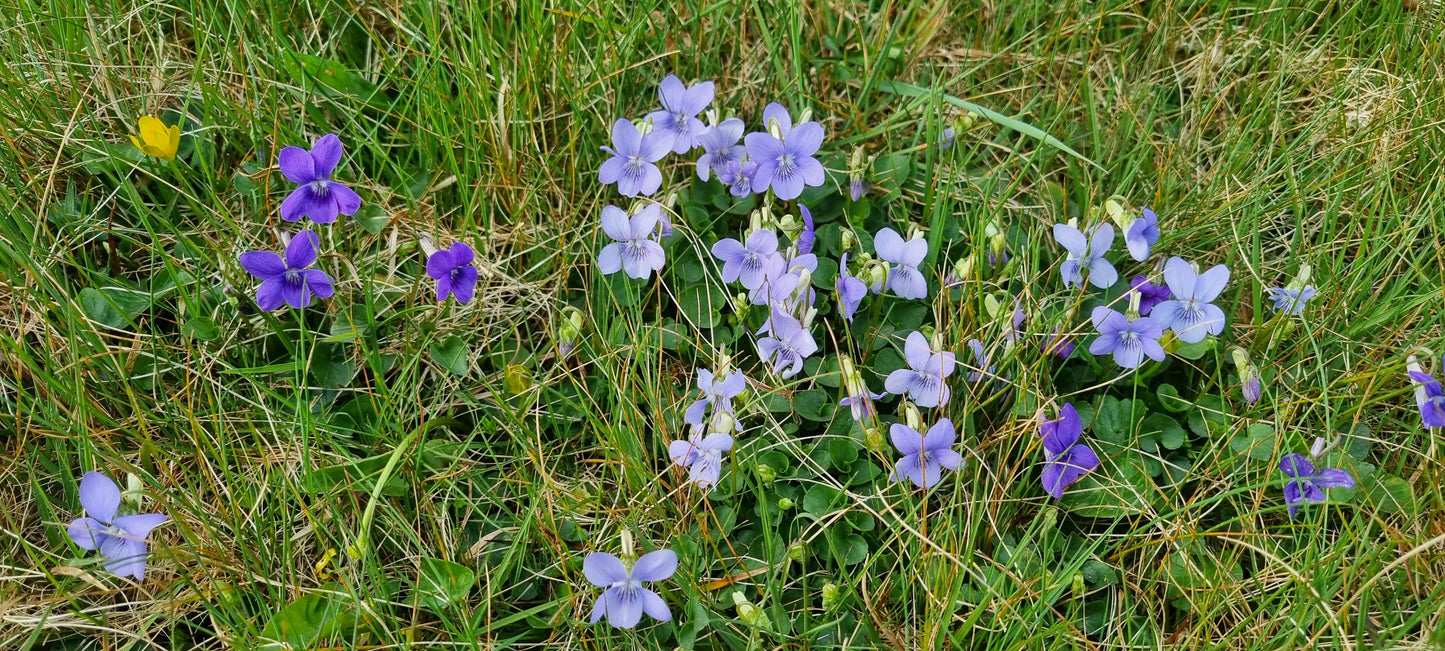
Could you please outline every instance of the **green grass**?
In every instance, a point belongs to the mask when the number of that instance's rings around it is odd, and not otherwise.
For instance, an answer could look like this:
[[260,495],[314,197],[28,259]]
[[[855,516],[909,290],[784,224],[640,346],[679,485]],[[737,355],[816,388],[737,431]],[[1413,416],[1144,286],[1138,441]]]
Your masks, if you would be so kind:
[[[679,4],[222,2],[181,5],[21,1],[0,13],[0,125],[0,629],[0,648],[252,648],[286,603],[341,604],[324,645],[674,649],[689,630],[707,648],[1436,648],[1445,643],[1445,458],[1438,432],[1422,430],[1403,367],[1412,352],[1439,371],[1445,294],[1445,8],[1437,1],[1249,5],[1220,2],[760,2]],[[678,437],[694,366],[711,366],[722,352],[684,326],[663,337],[664,297],[684,287],[641,284],[648,307],[618,307],[594,264],[598,212],[614,195],[595,181],[612,120],[648,111],[665,74],[717,80],[717,107],[750,118],[771,100],[812,109],[828,130],[827,152],[918,150],[924,178],[887,207],[895,225],[957,223],[961,238],[932,237],[931,282],[957,257],[983,251],[984,225],[995,219],[1024,243],[1009,276],[972,283],[963,300],[937,299],[929,319],[952,342],[999,336],[981,296],[1005,288],[1037,301],[1059,289],[1049,226],[1117,194],[1160,211],[1167,254],[1231,266],[1228,340],[1248,347],[1271,382],[1264,402],[1246,409],[1221,350],[1192,363],[1193,392],[1220,399],[1222,431],[1198,448],[1188,476],[1116,523],[1056,509],[1038,487],[1036,427],[960,382],[945,414],[962,423],[966,466],[926,500],[883,483],[856,485],[813,510],[804,498],[844,488],[817,451],[841,435],[803,441],[790,435],[797,418],[766,405],[831,385],[765,375],[741,340],[734,351],[754,381],[722,490],[707,500],[667,465],[666,442]],[[239,252],[275,248],[284,180],[273,170],[276,150],[338,132],[348,147],[339,175],[362,193],[372,231],[347,218],[319,232],[338,295],[301,313],[254,314]],[[134,473],[172,522],[157,530],[145,583],[118,580],[66,539],[81,472]],[[1364,435],[1372,466],[1412,486],[1413,509],[1395,510],[1363,490],[1344,505],[1310,508],[1291,524],[1279,498],[1278,456],[1340,430]],[[676,577],[660,585],[680,626],[618,631],[586,624],[596,593],[580,573],[586,551],[618,552],[626,530],[642,551],[671,546],[683,559]],[[948,155],[927,146],[956,114],[936,96],[914,102],[884,91],[891,80],[939,89],[1044,130],[1104,169],[987,122],[962,135]],[[420,238],[477,246],[482,277],[474,304],[437,307],[418,265]],[[183,109],[193,121],[175,166],[133,156],[128,138],[139,116]],[[1320,292],[1300,326],[1270,342],[1264,286],[1281,285],[1306,261]],[[446,607],[417,607],[412,589],[424,557],[456,561],[476,573],[468,596]],[[90,320],[81,289],[127,287],[139,307],[115,329]],[[1055,396],[1048,365],[999,351],[1020,395]],[[582,346],[563,363],[550,340],[567,304],[587,313]],[[1266,460],[1228,462],[1234,437],[1261,423],[1274,428]],[[673,255],[734,233],[719,221],[715,233],[681,231]],[[771,631],[741,621],[734,589],[769,616]],[[456,337],[466,374],[452,374],[432,351]],[[780,454],[791,466],[764,484],[755,466]],[[796,519],[770,506],[788,495],[814,515]],[[509,365],[524,367],[531,381],[507,382]],[[839,588],[839,603],[823,607],[826,582]],[[317,472],[368,458],[356,471]],[[293,52],[325,59],[305,70]],[[867,551],[849,559],[851,531]]]

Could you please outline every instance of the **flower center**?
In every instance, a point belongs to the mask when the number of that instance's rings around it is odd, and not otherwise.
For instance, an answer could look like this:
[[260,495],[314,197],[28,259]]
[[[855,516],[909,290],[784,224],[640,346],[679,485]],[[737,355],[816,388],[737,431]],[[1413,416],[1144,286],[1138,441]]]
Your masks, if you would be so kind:
[[797,168],[793,154],[784,153],[777,158],[777,174],[785,176],[789,176],[795,172]]
[[1128,348],[1132,348],[1140,345],[1140,339],[1138,333],[1131,331],[1122,331],[1118,333],[1118,337],[1120,344]]
[[449,272],[450,278],[454,280],[460,277],[461,273],[462,267],[456,267]]
[[288,268],[285,272],[283,278],[289,284],[298,284],[300,281],[301,275],[299,270]]
[[315,194],[326,194],[328,191],[329,181],[325,179],[319,179],[309,183],[310,187]]

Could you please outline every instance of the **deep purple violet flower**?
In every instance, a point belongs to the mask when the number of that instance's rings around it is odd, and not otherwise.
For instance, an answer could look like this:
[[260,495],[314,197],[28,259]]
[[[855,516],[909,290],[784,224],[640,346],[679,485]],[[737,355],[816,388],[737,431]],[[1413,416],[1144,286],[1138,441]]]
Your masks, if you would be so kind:
[[1089,351],[1096,356],[1111,353],[1119,366],[1126,368],[1137,368],[1146,356],[1155,361],[1163,361],[1165,356],[1164,350],[1157,340],[1163,335],[1163,328],[1151,317],[1141,317],[1132,321],[1117,311],[1105,306],[1099,306],[1093,309],[1091,318],[1100,335],[1090,346]]
[[838,275],[835,282],[835,287],[838,294],[838,309],[845,319],[851,323],[861,302],[868,292],[867,287],[862,280],[847,274],[847,267],[848,253],[843,253],[840,261]]
[[1326,468],[1317,471],[1310,459],[1300,454],[1290,453],[1281,458],[1280,468],[1292,480],[1287,482],[1283,490],[1288,509],[1289,515],[1293,520],[1300,505],[1309,502],[1322,502],[1326,500],[1324,488],[1352,488],[1355,484],[1353,478],[1346,472],[1340,469]]
[[712,174],[717,174],[725,184],[724,174],[730,164],[740,163],[746,157],[746,148],[738,143],[742,139],[745,129],[745,123],[739,118],[729,118],[714,126],[708,128],[697,136],[698,145],[704,149],[704,153],[696,162],[697,177],[706,182]]
[[317,140],[309,151],[293,146],[283,147],[278,156],[279,168],[285,178],[300,185],[287,196],[280,208],[282,220],[296,222],[304,216],[316,223],[333,223],[339,214],[352,215],[359,209],[362,200],[352,189],[330,179],[331,175],[343,155],[343,147],[337,135],[329,134]]
[[651,195],[658,190],[662,181],[662,174],[656,163],[672,150],[674,139],[672,132],[653,129],[644,136],[630,120],[618,119],[614,124],[612,131],[613,146],[601,148],[612,155],[599,170],[599,182],[608,185],[616,183],[618,191],[623,196]]
[[598,265],[603,274],[611,274],[623,269],[629,278],[650,278],[653,271],[660,271],[665,263],[665,253],[661,246],[650,237],[661,216],[660,205],[650,202],[630,217],[621,208],[611,205],[603,207],[601,222],[603,230],[614,242],[605,246],[599,254]]
[[1087,275],[1088,282],[1101,289],[1106,289],[1114,284],[1117,279],[1117,272],[1105,256],[1112,244],[1114,232],[1112,225],[1105,223],[1096,227],[1091,238],[1087,239],[1079,229],[1066,224],[1055,224],[1053,230],[1056,241],[1065,248],[1068,254],[1060,268],[1065,287],[1083,286]]
[[1140,315],[1148,316],[1157,305],[1170,299],[1172,295],[1167,285],[1152,285],[1144,275],[1136,275],[1131,280],[1131,290],[1138,292],[1140,296],[1138,309]]
[[885,388],[889,393],[899,395],[908,394],[918,406],[928,408],[937,407],[947,403],[951,391],[944,380],[954,371],[956,360],[953,352],[934,352],[921,332],[915,331],[908,336],[904,346],[905,358],[909,368],[894,370],[885,380]]
[[704,488],[715,486],[719,480],[723,453],[730,450],[734,442],[731,436],[723,433],[714,433],[702,438],[695,435],[686,440],[674,440],[669,445],[669,456],[677,465],[689,468],[689,480]]
[[905,477],[921,488],[928,488],[940,482],[942,475],[942,469],[957,470],[964,464],[963,456],[951,448],[956,440],[955,427],[949,418],[940,419],[925,435],[901,423],[893,423],[890,429],[890,437],[894,445],[903,456],[897,462],[891,476],[894,481],[900,481]]
[[765,327],[770,332],[769,336],[761,337],[757,343],[759,358],[770,362],[773,372],[784,378],[792,377],[803,369],[806,358],[818,350],[816,343],[807,329],[797,320],[774,310],[770,322],[771,328]]
[[426,273],[437,282],[437,301],[442,302],[450,295],[455,296],[460,303],[467,303],[473,298],[478,272],[473,265],[474,253],[470,246],[462,242],[456,242],[447,250],[438,250],[429,256],[426,263]]
[[1099,465],[1099,459],[1091,448],[1078,442],[1082,432],[1082,423],[1072,403],[1066,403],[1061,410],[1059,419],[1043,422],[1040,427],[1045,455],[1045,464],[1041,474],[1041,481],[1046,492],[1056,499],[1062,498],[1065,488]]
[[1151,247],[1158,241],[1160,234],[1157,224],[1157,214],[1149,208],[1142,208],[1143,216],[1135,219],[1125,232],[1125,239],[1126,247],[1132,258],[1138,261],[1143,261],[1148,258]]
[[905,242],[901,236],[891,228],[885,227],[875,235],[875,248],[879,258],[893,265],[888,274],[885,288],[905,299],[922,299],[927,297],[928,289],[926,279],[917,267],[922,263],[927,254],[929,244],[923,239],[916,239]]
[[298,309],[309,306],[313,296],[326,299],[334,294],[334,287],[324,271],[309,268],[318,258],[319,237],[312,230],[304,230],[292,237],[285,250],[285,258],[271,251],[254,251],[241,254],[239,258],[241,266],[261,282],[257,289],[256,302],[263,311],[272,311],[286,304]]
[[148,554],[146,539],[153,528],[167,521],[167,516],[155,513],[128,515],[115,515],[121,502],[121,492],[116,484],[102,472],[90,471],[82,477],[79,487],[79,500],[87,515],[73,520],[68,527],[68,535],[76,545],[86,550],[99,550],[105,559],[106,570],[123,577],[129,576],[139,581],[143,580]]
[[1414,386],[1414,393],[1418,409],[1421,415],[1423,426],[1438,428],[1445,427],[1445,393],[1440,382],[1424,371],[1413,354],[1408,359],[1407,371]]
[[643,612],[660,621],[670,621],[671,613],[664,600],[652,590],[642,587],[642,582],[661,581],[670,578],[676,570],[677,558],[673,550],[665,549],[643,555],[629,571],[615,555],[599,552],[590,553],[584,560],[583,571],[588,581],[606,590],[598,598],[589,623],[597,623],[605,615],[611,626],[631,629],[640,621]]
[[1171,257],[1165,265],[1165,278],[1174,298],[1156,305],[1151,315],[1161,327],[1172,329],[1180,340],[1187,343],[1195,343],[1203,340],[1209,334],[1217,335],[1221,333],[1225,324],[1225,316],[1222,310],[1211,303],[1219,296],[1229,279],[1230,271],[1223,265],[1218,265],[1202,273],[1196,273],[1191,265],[1180,257]]
[[771,188],[779,199],[790,200],[797,198],[805,186],[821,186],[825,179],[824,167],[813,157],[821,145],[825,131],[817,122],[809,121],[782,131],[780,137],[768,132],[758,132],[747,134],[744,140],[750,161],[758,163],[751,182],[753,192],[764,192]]
[[745,289],[756,290],[767,278],[770,264],[774,264],[774,257],[778,249],[778,237],[772,230],[760,229],[748,234],[746,246],[735,239],[727,238],[717,242],[710,248],[713,255],[724,262],[722,273],[723,281],[729,283],[740,280]]
[[719,181],[728,186],[730,194],[735,197],[745,197],[753,194],[752,185],[752,177],[756,172],[757,164],[751,161],[734,161],[728,162],[724,168],[718,172]]
[[1285,311],[1291,316],[1301,316],[1306,302],[1315,296],[1317,290],[1312,286],[1306,286],[1302,289],[1295,289],[1275,287],[1266,288],[1265,291],[1273,302],[1273,308],[1277,311]]
[[648,115],[656,130],[672,133],[674,140],[672,151],[679,154],[685,153],[700,145],[699,137],[707,127],[697,116],[712,102],[714,95],[714,85],[712,81],[704,81],[687,88],[676,75],[669,75],[660,82],[659,97],[663,110],[655,111]]

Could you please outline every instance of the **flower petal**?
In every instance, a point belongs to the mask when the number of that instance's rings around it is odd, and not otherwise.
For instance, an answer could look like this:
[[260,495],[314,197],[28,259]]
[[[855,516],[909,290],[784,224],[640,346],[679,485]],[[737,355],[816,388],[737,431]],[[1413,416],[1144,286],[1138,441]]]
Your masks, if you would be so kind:
[[628,573],[626,568],[616,556],[603,552],[594,552],[585,557],[583,567],[584,576],[593,584],[600,587],[608,587],[615,583],[628,581]]
[[275,277],[264,280],[258,287],[256,294],[256,301],[259,308],[263,311],[270,312],[282,307],[285,303],[284,289],[287,285],[283,277]]
[[1171,258],[1166,262],[1165,271],[1165,280],[1170,289],[1173,296],[1186,300],[1194,296],[1197,279],[1197,275],[1189,263],[1182,258],[1176,256]]
[[923,437],[922,448],[931,452],[950,448],[957,439],[954,425],[950,419],[943,418],[933,425]]
[[318,259],[319,236],[313,231],[308,229],[295,234],[286,249],[285,261],[289,269],[303,269],[309,267]]
[[628,592],[616,587],[607,589],[604,595],[607,601],[606,605],[608,622],[614,627],[628,629],[635,627],[641,618],[642,612],[641,601],[634,592]]
[[244,269],[257,279],[264,280],[283,275],[286,271],[286,266],[280,255],[271,251],[253,251],[244,253],[239,256],[239,262]]
[[311,294],[319,298],[325,299],[331,297],[334,293],[334,288],[330,279],[324,271],[317,269],[309,269],[302,272],[302,277],[303,281],[307,286]]
[[1089,252],[1091,256],[1100,259],[1108,252],[1112,245],[1114,237],[1114,229],[1112,225],[1106,222],[1101,224],[1095,228],[1090,239],[1090,248]]
[[778,103],[774,102],[769,104],[764,108],[763,115],[763,124],[765,129],[769,130],[775,121],[779,129],[780,134],[785,137],[792,131],[792,122],[791,117],[787,109]]
[[904,256],[904,241],[900,235],[891,228],[885,227],[877,232],[874,237],[875,250],[878,257],[890,263],[900,264]]
[[599,270],[605,275],[609,275],[621,270],[623,266],[621,256],[621,245],[617,243],[612,243],[604,247],[599,254],[598,261]]
[[121,493],[116,484],[106,475],[97,471],[90,471],[83,476],[79,484],[79,500],[86,513],[91,517],[103,523],[111,522],[120,503]]
[[623,159],[637,154],[640,150],[642,136],[636,126],[629,120],[621,118],[614,123],[612,130],[613,149]]
[[917,371],[925,369],[933,355],[928,341],[920,331],[914,331],[908,335],[904,346],[905,358],[910,368]]
[[915,455],[923,449],[925,435],[902,423],[892,423],[889,433],[891,441],[900,454],[907,455]]
[[1325,468],[1319,470],[1312,483],[1316,486],[1323,488],[1353,488],[1355,485],[1353,478],[1344,470],[1332,468]]
[[951,470],[957,470],[963,465],[964,461],[963,456],[958,452],[950,448],[942,448],[931,452],[935,461],[943,468]]
[[1096,287],[1102,289],[1107,289],[1113,286],[1118,278],[1117,272],[1111,263],[1101,256],[1092,259],[1089,265],[1088,273],[1089,277],[1089,282]]
[[280,284],[281,286],[281,296],[286,304],[298,309],[306,307],[310,305],[312,296],[308,286],[305,282],[297,282],[293,283],[282,280]]
[[298,221],[307,215],[314,193],[308,185],[303,185],[294,189],[283,201],[280,207],[280,215],[284,221],[293,222]]
[[105,558],[105,569],[121,577],[130,576],[139,581],[143,579],[147,556],[147,545],[142,541],[113,536],[106,536],[102,541],[99,548],[101,553]]
[[426,271],[427,275],[434,279],[439,279],[449,276],[452,269],[458,266],[455,262],[452,253],[448,250],[444,249],[433,252],[427,259],[426,264]]
[[278,165],[283,176],[291,182],[304,185],[318,179],[315,170],[315,163],[310,153],[299,147],[289,146],[282,149],[278,156]]
[[1290,453],[1282,456],[1279,467],[1287,476],[1299,478],[1312,476],[1316,473],[1313,464],[1307,457],[1296,453]]
[[133,539],[143,541],[147,538],[153,528],[169,520],[165,514],[150,513],[122,516],[117,516],[113,523]]
[[1055,240],[1069,252],[1073,258],[1078,259],[1086,256],[1088,244],[1086,238],[1080,230],[1066,224],[1054,224],[1053,232]]
[[670,621],[672,616],[668,607],[663,599],[656,593],[651,590],[644,588],[638,588],[638,595],[640,599],[643,612],[655,619],[659,621]]
[[614,205],[607,205],[602,209],[601,220],[602,229],[612,240],[621,241],[631,239],[631,226],[628,216],[624,210]]
[[676,553],[669,549],[662,549],[643,555],[633,567],[630,575],[633,580],[648,582],[653,581],[662,581],[672,576],[676,569],[678,563]]
[[343,155],[343,146],[337,134],[327,134],[319,139],[313,144],[310,155],[314,163],[314,172],[317,179],[329,179]]
[[471,301],[474,296],[478,273],[475,267],[468,266],[460,269],[456,277],[452,279],[450,288],[453,294],[457,298],[460,303],[467,303]]
[[355,214],[360,208],[362,201],[358,194],[347,186],[333,182],[327,187],[330,193],[337,211],[341,214],[349,216]]
[[797,158],[810,156],[818,150],[824,138],[824,130],[820,124],[812,121],[799,124],[788,133],[784,140],[785,148]]
[[106,535],[104,532],[107,527],[92,517],[81,517],[72,521],[67,528],[68,535],[75,544],[85,550],[95,550]]

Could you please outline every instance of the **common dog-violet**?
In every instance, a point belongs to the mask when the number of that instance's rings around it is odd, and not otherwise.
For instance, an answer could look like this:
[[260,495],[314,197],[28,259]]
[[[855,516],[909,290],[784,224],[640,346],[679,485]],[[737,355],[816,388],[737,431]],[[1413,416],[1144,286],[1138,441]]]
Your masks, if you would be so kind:
[[343,147],[338,135],[328,134],[316,140],[310,151],[294,146],[283,147],[278,156],[279,168],[285,178],[300,185],[289,194],[280,207],[280,215],[284,221],[297,221],[306,216],[314,223],[330,223],[335,221],[339,214],[351,216],[360,208],[361,198],[350,188],[330,178],[343,155]]
[[1082,433],[1082,423],[1076,410],[1071,403],[1066,403],[1060,411],[1060,418],[1041,423],[1040,428],[1045,456],[1045,464],[1041,474],[1041,481],[1046,492],[1056,499],[1062,498],[1064,489],[1098,466],[1099,460],[1092,448],[1078,442]]
[[1054,224],[1053,231],[1055,240],[1066,249],[1068,255],[1059,268],[1066,288],[1077,286],[1082,287],[1086,279],[1091,284],[1101,289],[1106,289],[1114,284],[1117,279],[1117,272],[1105,256],[1112,244],[1114,229],[1110,224],[1102,223],[1095,228],[1091,237],[1086,239],[1085,235],[1076,227],[1066,224]]
[[1225,316],[1222,310],[1212,303],[1221,293],[1228,281],[1231,272],[1223,265],[1218,265],[1202,273],[1197,273],[1189,263],[1180,257],[1171,257],[1165,265],[1165,279],[1174,298],[1156,305],[1150,315],[1161,327],[1171,329],[1182,342],[1195,343],[1203,340],[1207,335],[1219,335],[1225,326]]
[[917,486],[925,489],[936,485],[941,479],[943,469],[958,470],[965,460],[952,446],[956,440],[956,432],[951,420],[943,417],[924,434],[909,426],[899,423],[892,424],[889,433],[895,448],[903,455],[896,463],[892,477],[896,482],[906,478]]
[[1299,507],[1307,502],[1322,502],[1326,500],[1324,488],[1352,488],[1355,484],[1353,478],[1343,470],[1331,468],[1316,469],[1310,459],[1297,453],[1289,453],[1282,458],[1279,467],[1290,478],[1283,490],[1290,518],[1294,518]]
[[651,113],[647,116],[655,130],[671,133],[673,137],[672,152],[680,154],[686,153],[699,145],[699,138],[707,127],[697,116],[712,102],[714,95],[714,85],[712,81],[703,81],[688,88],[676,75],[667,75],[659,85],[659,99],[663,109]]
[[299,309],[310,305],[313,295],[320,298],[327,298],[333,295],[334,289],[330,280],[323,270],[309,268],[318,258],[319,237],[312,230],[305,230],[294,235],[285,248],[285,258],[272,251],[254,251],[241,254],[239,260],[242,267],[261,282],[256,291],[256,302],[263,311],[271,311],[286,305]]
[[650,278],[653,271],[660,271],[665,263],[665,253],[660,244],[652,239],[656,225],[661,217],[661,207],[655,203],[649,203],[629,217],[622,209],[612,205],[605,206],[602,211],[601,221],[603,230],[614,242],[605,246],[599,254],[598,261],[599,270],[604,274],[611,274],[621,270],[629,277],[637,279]]
[[143,580],[147,562],[148,548],[146,540],[153,529],[169,519],[166,515],[155,513],[116,515],[121,503],[121,491],[111,479],[101,472],[91,471],[82,476],[79,487],[79,500],[87,515],[73,520],[66,531],[75,544],[85,550],[99,550],[105,561],[106,570],[120,576],[131,576],[138,581]]
[[460,303],[468,303],[473,297],[479,271],[473,266],[474,253],[470,246],[462,242],[456,242],[447,250],[439,250],[431,254],[426,261],[426,273],[437,282],[437,300],[442,303],[449,295],[455,296]]
[[674,140],[673,134],[667,131],[653,130],[644,135],[632,122],[626,119],[618,119],[612,127],[612,147],[603,146],[602,150],[613,155],[599,168],[598,181],[605,185],[616,184],[618,192],[623,196],[651,195],[661,187],[662,174],[656,163],[672,151]]
[[926,279],[918,269],[918,265],[922,263],[927,254],[928,244],[926,240],[916,239],[905,242],[901,236],[891,228],[884,227],[875,236],[875,247],[878,258],[892,265],[887,275],[886,289],[905,299],[922,299],[927,297],[928,290]]
[[923,334],[915,331],[908,336],[904,345],[905,360],[909,367],[892,371],[885,381],[885,389],[892,394],[909,396],[918,406],[928,408],[937,407],[947,403],[950,392],[945,380],[954,371],[956,360],[953,352],[934,352]]
[[672,576],[677,566],[676,554],[672,550],[664,549],[642,555],[630,570],[624,566],[621,560],[611,554],[600,552],[591,553],[584,559],[583,570],[588,581],[605,589],[598,599],[592,612],[590,622],[595,623],[606,617],[610,625],[620,628],[634,628],[644,613],[660,621],[670,621],[671,613],[664,600],[652,590],[643,587],[641,583],[666,580]]
[[1091,319],[1100,336],[1091,343],[1088,351],[1097,356],[1112,353],[1117,365],[1126,368],[1137,368],[1146,356],[1155,361],[1164,361],[1165,353],[1158,340],[1163,334],[1163,328],[1151,317],[1141,317],[1131,320],[1124,315],[1106,306],[1097,306],[1092,312]]

